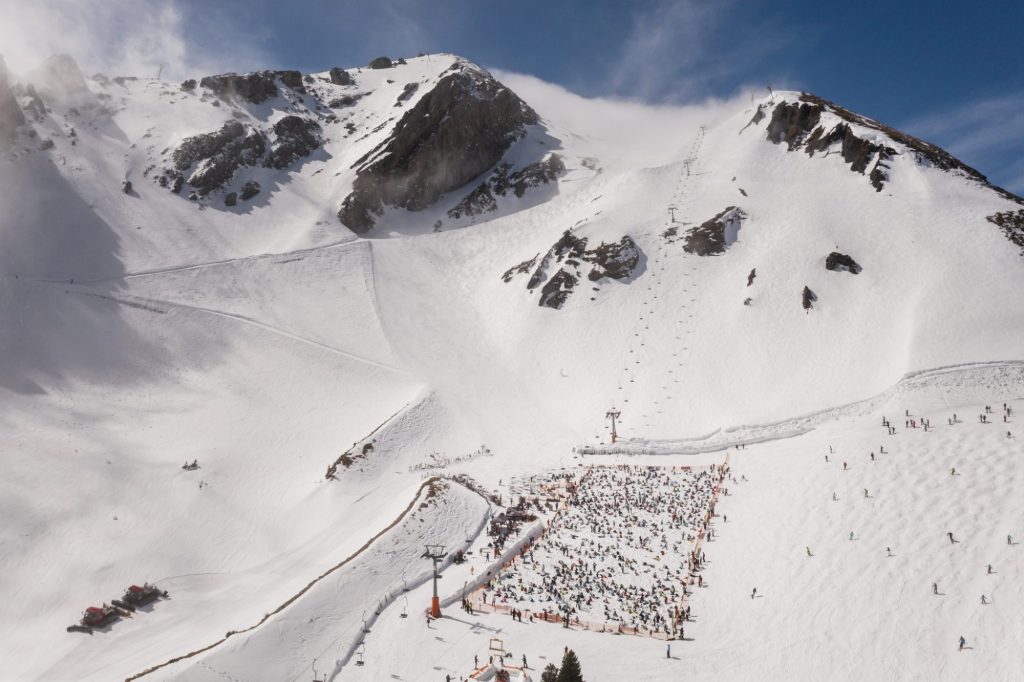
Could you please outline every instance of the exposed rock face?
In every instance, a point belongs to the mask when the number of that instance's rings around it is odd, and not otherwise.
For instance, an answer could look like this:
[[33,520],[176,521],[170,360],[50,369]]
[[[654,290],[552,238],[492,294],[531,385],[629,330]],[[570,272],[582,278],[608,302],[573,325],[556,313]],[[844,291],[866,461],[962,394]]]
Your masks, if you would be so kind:
[[246,126],[236,121],[230,121],[217,131],[188,138],[171,154],[175,169],[183,178],[191,168],[191,173],[187,175],[187,184],[196,189],[200,196],[223,187],[230,182],[237,170],[244,166],[257,165],[266,151],[266,141],[262,133],[250,126]]
[[1024,209],[1020,209],[1015,211],[1010,211],[1000,212],[987,217],[988,221],[1000,227],[1008,239],[1017,246],[1022,249],[1021,254],[1024,255]]
[[[777,144],[785,142],[791,151],[804,147],[809,155],[828,148],[832,144],[841,143],[841,153],[853,171],[863,174],[870,167],[868,178],[877,191],[881,191],[888,178],[888,163],[898,152],[890,146],[859,138],[847,123],[879,131],[892,140],[908,148],[919,162],[945,170],[958,172],[990,187],[1006,198],[1021,204],[1020,197],[990,184],[985,176],[938,147],[886,125],[850,111],[832,102],[808,93],[802,93],[799,102],[781,102],[773,111],[767,134],[769,140]],[[831,113],[846,122],[838,124],[827,131],[819,123],[823,112]]]
[[827,256],[825,262],[825,269],[832,271],[846,271],[855,275],[861,272],[862,268],[853,258],[848,255],[833,251]]
[[402,103],[406,101],[414,95],[418,89],[419,84],[414,82],[405,85],[402,92],[398,97],[395,106],[401,106]]
[[619,242],[603,243],[594,249],[586,250],[587,240],[566,231],[537,264],[540,254],[511,268],[502,275],[503,282],[509,283],[517,276],[533,271],[526,285],[527,290],[532,291],[540,287],[539,306],[560,309],[568,299],[581,279],[586,264],[590,264],[591,268],[587,276],[590,281],[595,282],[608,278],[621,280],[630,277],[636,270],[642,254],[635,242],[628,236],[623,236]]
[[519,171],[511,172],[511,165],[506,163],[500,164],[486,181],[480,184],[454,207],[448,211],[448,216],[453,219],[458,219],[464,216],[473,216],[497,210],[497,202],[494,195],[505,197],[510,190],[519,198],[523,197],[528,189],[557,181],[567,171],[562,158],[557,154],[553,154],[547,159],[527,166]]
[[332,99],[328,102],[328,106],[332,108],[343,108],[355,105],[366,93],[355,95],[344,95],[340,97]]
[[410,109],[395,126],[392,135],[359,161],[360,166],[352,191],[344,200],[338,214],[340,221],[357,233],[365,233],[374,226],[374,215],[379,215],[386,205],[411,210],[422,210],[437,201],[442,194],[463,186],[497,163],[513,143],[525,134],[525,126],[539,122],[536,113],[513,93],[495,80],[487,72],[465,63],[459,63]]
[[322,145],[321,128],[315,121],[297,116],[291,115],[278,120],[273,126],[273,131],[276,137],[273,143],[272,149],[265,163],[267,167],[283,169],[289,166],[297,159],[306,157]]
[[817,297],[809,287],[805,285],[802,294],[802,304],[804,309],[807,310],[813,308],[813,303],[817,301]]
[[224,202],[225,206],[230,207],[234,207],[237,203],[237,193],[231,192],[225,195]]
[[189,92],[194,91],[198,84],[195,79],[187,79],[181,83],[180,88],[183,91]]
[[[702,224],[687,231],[685,236],[683,250],[701,256],[717,255],[725,252],[735,239],[746,215],[742,210],[734,206],[730,206]],[[671,228],[662,235],[670,242],[674,241],[676,233],[675,228]]]
[[249,181],[243,185],[240,196],[241,200],[246,201],[258,195],[261,191],[261,184],[255,181]]
[[383,56],[373,59],[369,64],[369,68],[374,69],[388,69],[393,67],[394,65],[392,61],[389,57]]
[[237,98],[254,104],[258,104],[279,95],[279,90],[276,82],[279,78],[284,85],[299,93],[306,93],[301,73],[297,71],[290,70],[286,71],[265,71],[242,74],[228,73],[204,77],[198,85],[210,90],[222,98]]
[[346,86],[354,85],[354,81],[351,75],[346,71],[338,67],[330,69],[329,74],[330,80],[332,84]]
[[9,85],[6,67],[2,57],[0,57],[0,151],[7,150],[14,142],[17,135],[17,129],[26,122],[24,115]]

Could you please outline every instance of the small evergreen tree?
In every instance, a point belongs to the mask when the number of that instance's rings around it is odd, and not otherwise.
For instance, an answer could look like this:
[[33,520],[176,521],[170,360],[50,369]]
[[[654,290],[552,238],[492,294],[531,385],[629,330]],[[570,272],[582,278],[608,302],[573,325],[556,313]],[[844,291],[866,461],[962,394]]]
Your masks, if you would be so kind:
[[549,663],[544,670],[540,678],[540,682],[557,682],[558,678],[558,668],[553,663]]
[[573,650],[569,650],[563,655],[562,664],[558,674],[556,682],[583,682],[582,674],[579,661]]

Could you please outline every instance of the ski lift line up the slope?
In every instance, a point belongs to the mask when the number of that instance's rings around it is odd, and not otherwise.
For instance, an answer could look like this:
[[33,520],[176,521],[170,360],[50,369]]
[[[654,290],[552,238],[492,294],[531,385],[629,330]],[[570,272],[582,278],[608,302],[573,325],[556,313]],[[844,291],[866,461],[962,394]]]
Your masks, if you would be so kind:
[[[660,234],[664,230],[678,223],[674,212],[679,211],[684,216],[691,211],[695,189],[693,178],[696,174],[706,127],[701,126],[695,135],[669,203],[668,222],[649,234],[654,247],[648,270],[650,277],[637,317],[634,322],[628,344],[620,358],[620,370],[616,395],[623,405],[629,405],[632,398],[634,408],[644,392],[638,384],[639,369],[644,366],[647,357],[658,357],[649,352],[648,340],[656,337],[648,335],[653,321],[656,331],[660,323],[666,323],[668,310],[663,310],[665,295],[659,305],[657,292],[662,291],[660,275],[665,272],[668,254]],[[674,385],[680,380],[674,375],[670,381],[666,378],[667,385],[660,385],[653,406],[667,407],[664,403],[673,399]],[[638,416],[642,428],[651,429],[651,415],[642,411]],[[674,370],[683,368],[683,360],[679,359],[675,367],[668,368],[666,374],[677,374]],[[664,409],[656,409],[657,414],[664,414]],[[683,319],[678,319],[677,325],[683,324]],[[672,334],[678,340],[683,340],[680,336]],[[672,353],[672,357],[678,357],[678,353]]]

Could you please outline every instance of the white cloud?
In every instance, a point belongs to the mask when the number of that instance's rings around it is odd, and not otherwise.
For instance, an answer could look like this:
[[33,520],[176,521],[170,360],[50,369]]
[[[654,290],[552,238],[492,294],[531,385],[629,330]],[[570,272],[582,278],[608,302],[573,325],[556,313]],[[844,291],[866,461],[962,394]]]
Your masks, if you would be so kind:
[[215,50],[203,49],[198,40],[198,27],[189,27],[180,4],[172,0],[153,2],[146,0],[0,0],[0,48],[12,72],[25,74],[51,54],[67,53],[74,57],[86,74],[100,71],[112,75],[156,76],[162,65],[164,77],[175,78],[194,72],[225,70],[225,56],[232,65],[242,61],[251,65],[261,60],[251,42],[232,35],[231,22],[219,17],[216,8],[209,11],[209,21],[215,22],[222,34],[220,43]]
[[632,25],[620,49],[618,58],[610,77],[612,92],[649,101],[676,102],[702,98],[715,83],[735,81],[737,75],[752,70],[765,57],[779,50],[790,42],[790,32],[778,27],[733,25],[729,20],[731,13],[737,10],[736,0],[705,2],[698,0],[658,0],[634,15]]

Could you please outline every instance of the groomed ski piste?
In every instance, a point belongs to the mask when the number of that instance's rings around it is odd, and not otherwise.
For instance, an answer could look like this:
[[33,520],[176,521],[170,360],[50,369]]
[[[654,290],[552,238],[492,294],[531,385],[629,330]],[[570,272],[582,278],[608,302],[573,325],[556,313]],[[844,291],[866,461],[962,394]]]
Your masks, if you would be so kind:
[[[586,100],[523,76],[497,74],[543,118],[512,154],[534,159],[530,144],[563,155],[568,174],[540,195],[504,199],[495,213],[452,223],[446,213],[463,191],[422,212],[388,212],[370,233],[355,237],[333,215],[352,178],[351,164],[386,135],[405,83],[420,82],[411,107],[457,58],[436,54],[387,71],[356,73],[362,99],[346,114],[359,133],[327,136],[323,148],[291,172],[259,168],[266,192],[250,206],[231,211],[188,200],[139,177],[149,154],[237,117],[275,118],[278,105],[216,107],[155,80],[88,85],[107,105],[54,102],[36,129],[56,144],[50,152],[16,150],[0,159],[0,198],[5,204],[2,314],[0,532],[0,676],[15,680],[430,680],[493,679],[494,640],[529,679],[572,647],[588,680],[763,679],[1012,679],[1019,677],[1024,599],[1024,431],[1017,416],[1024,407],[1024,273],[1017,248],[985,217],[1015,204],[978,182],[898,153],[882,193],[833,152],[812,156],[769,142],[757,108],[798,99],[798,92],[675,108]],[[531,480],[618,467],[712,470],[729,467],[706,528],[677,529],[699,538],[703,565],[669,571],[691,612],[680,640],[625,633],[598,618],[543,623],[527,599],[523,623],[496,609],[460,610],[464,595],[477,600],[502,570],[517,572],[522,549],[564,539],[545,533],[554,509],[521,526],[495,557],[488,529]],[[544,254],[568,229],[594,246],[630,236],[642,252],[637,269],[625,280],[582,281],[560,311],[540,306],[524,276],[502,277],[512,266]],[[732,205],[746,214],[717,257],[694,256],[664,233],[699,225]],[[89,634],[65,631],[81,614],[146,581],[169,594]],[[422,556],[427,543],[447,548],[439,582],[443,617],[427,623],[432,565]],[[860,275],[825,270],[823,260],[838,249],[864,266]],[[605,413],[620,409],[619,441],[611,446]],[[624,510],[609,511],[599,527],[630,527]],[[623,565],[657,562],[623,543]],[[600,541],[582,526],[571,547]],[[800,305],[804,286],[817,297],[809,310]],[[126,174],[134,179],[134,197],[120,190]]]

